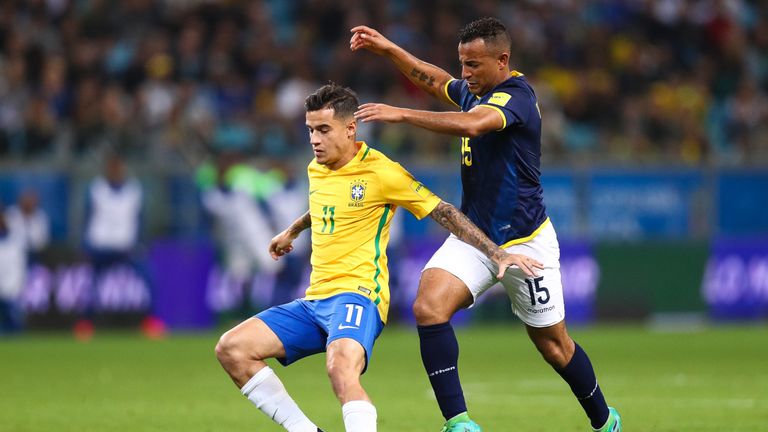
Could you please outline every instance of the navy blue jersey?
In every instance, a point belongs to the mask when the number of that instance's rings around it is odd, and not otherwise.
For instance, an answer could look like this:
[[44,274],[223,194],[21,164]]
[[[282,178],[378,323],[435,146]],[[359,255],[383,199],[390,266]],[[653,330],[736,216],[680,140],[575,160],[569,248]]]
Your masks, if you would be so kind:
[[540,180],[541,133],[541,118],[535,93],[522,74],[513,71],[508,79],[495,87],[481,98],[469,92],[466,80],[451,80],[445,86],[444,90],[449,99],[466,112],[479,105],[486,109],[493,109],[502,116],[504,123],[501,129],[473,138],[462,138],[461,171],[463,190],[461,210],[497,244],[506,246],[525,241],[534,236],[547,219]]

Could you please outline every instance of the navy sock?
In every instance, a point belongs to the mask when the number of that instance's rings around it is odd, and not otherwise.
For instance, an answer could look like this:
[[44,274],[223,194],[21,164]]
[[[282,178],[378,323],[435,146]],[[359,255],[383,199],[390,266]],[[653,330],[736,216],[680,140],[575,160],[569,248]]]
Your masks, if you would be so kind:
[[459,351],[458,342],[450,322],[440,324],[417,327],[420,340],[420,348],[422,360],[427,373],[438,403],[443,415],[447,420],[467,410],[457,368]]
[[603,395],[597,382],[593,368],[588,356],[578,344],[575,344],[575,351],[571,360],[562,370],[556,370],[568,384],[589,418],[593,428],[599,428],[603,426],[607,420],[609,415],[608,408]]

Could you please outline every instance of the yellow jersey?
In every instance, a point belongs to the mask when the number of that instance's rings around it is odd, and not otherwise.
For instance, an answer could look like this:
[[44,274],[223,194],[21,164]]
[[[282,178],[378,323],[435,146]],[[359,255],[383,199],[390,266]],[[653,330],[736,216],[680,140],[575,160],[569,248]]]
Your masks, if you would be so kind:
[[363,142],[357,142],[359,150],[353,159],[340,169],[333,171],[314,160],[308,165],[309,191],[309,211],[311,218],[311,232],[312,244],[310,285],[306,291],[306,300],[324,299],[337,294],[351,292],[365,296],[376,304],[382,321],[386,323],[390,300],[386,249],[389,239],[389,226],[397,207],[403,207],[420,219],[431,213],[441,200],[419,182],[399,164],[394,162],[378,151],[370,148]]

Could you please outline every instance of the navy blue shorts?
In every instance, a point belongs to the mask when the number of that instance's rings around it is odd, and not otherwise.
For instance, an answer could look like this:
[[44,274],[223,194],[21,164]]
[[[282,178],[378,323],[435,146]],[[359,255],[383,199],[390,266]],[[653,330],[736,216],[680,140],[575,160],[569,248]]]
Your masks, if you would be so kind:
[[285,347],[286,357],[277,359],[282,364],[286,366],[305,357],[325,351],[328,344],[336,339],[345,338],[355,339],[365,349],[366,363],[363,372],[366,370],[372,354],[373,346],[383,327],[376,305],[369,298],[353,293],[346,293],[319,300],[298,299],[288,303],[270,308],[256,315],[260,319],[275,333]]

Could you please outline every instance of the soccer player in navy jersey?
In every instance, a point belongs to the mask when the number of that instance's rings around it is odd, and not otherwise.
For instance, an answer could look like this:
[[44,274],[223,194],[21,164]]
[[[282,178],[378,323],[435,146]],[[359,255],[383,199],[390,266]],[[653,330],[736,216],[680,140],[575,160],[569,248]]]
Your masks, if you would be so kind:
[[[462,112],[436,112],[415,110],[374,103],[361,104],[354,117],[363,122],[378,121],[407,123],[432,131],[461,137],[461,173],[463,193],[461,210],[499,246],[512,253],[523,253],[544,263],[545,268],[535,277],[509,270],[501,281],[511,299],[513,312],[525,323],[529,337],[545,359],[567,382],[589,418],[594,431],[621,431],[621,420],[616,410],[607,406],[588,355],[567,334],[559,262],[559,247],[555,231],[546,213],[540,180],[541,116],[535,92],[522,74],[510,69],[511,39],[504,25],[496,18],[483,18],[467,25],[459,33],[458,55],[462,68],[461,80],[454,78],[444,70],[418,59],[371,28],[364,26],[352,28],[351,50],[366,49],[391,60],[401,72],[420,88],[438,99],[459,107]],[[446,423],[442,431],[480,432],[480,427],[469,418],[457,370],[458,344],[449,320],[459,309],[472,306],[477,297],[497,282],[493,264],[474,248],[451,235],[425,266],[413,309],[417,321],[422,359]]]

